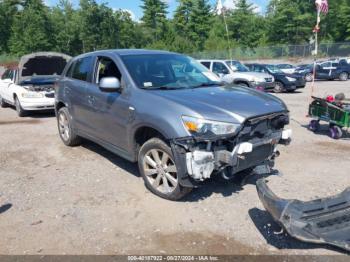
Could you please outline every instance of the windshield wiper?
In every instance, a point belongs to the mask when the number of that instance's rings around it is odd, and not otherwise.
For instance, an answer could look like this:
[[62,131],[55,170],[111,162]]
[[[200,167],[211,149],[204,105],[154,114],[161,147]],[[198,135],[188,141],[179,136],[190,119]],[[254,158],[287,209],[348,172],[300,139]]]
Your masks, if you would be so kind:
[[217,82],[219,83],[203,83],[199,85],[192,87],[195,88],[205,87],[216,86],[222,86],[226,85],[222,82]]
[[150,90],[172,90],[181,89],[178,87],[162,86],[158,87],[141,87],[141,89]]

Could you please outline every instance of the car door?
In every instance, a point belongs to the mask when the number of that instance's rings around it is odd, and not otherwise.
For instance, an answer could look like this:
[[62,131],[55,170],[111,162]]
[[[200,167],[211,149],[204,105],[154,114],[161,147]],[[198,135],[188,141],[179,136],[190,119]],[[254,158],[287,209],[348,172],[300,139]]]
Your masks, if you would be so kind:
[[[127,124],[131,117],[129,108],[130,106],[125,82],[120,70],[119,69],[121,64],[112,57],[104,56],[98,56],[96,59],[92,83],[87,86],[86,92],[89,103],[88,117],[91,122],[94,123],[93,136],[122,150],[127,150],[127,141],[126,137],[127,133]],[[120,91],[112,92],[103,92],[99,87],[99,81],[105,77],[116,77],[121,83],[122,87]]]
[[9,70],[6,70],[2,77],[0,84],[0,94],[3,99],[11,103],[14,103],[13,96],[13,92],[15,76],[15,70],[7,69]]
[[219,76],[220,80],[225,82],[230,83],[233,81],[235,76],[232,74],[228,68],[225,63],[221,62],[213,62],[212,65],[212,72],[218,76]]
[[316,78],[325,79],[329,79],[331,74],[332,67],[331,62],[325,62],[318,65],[317,64],[316,71]]
[[91,85],[91,83],[94,61],[94,56],[88,56],[86,57],[79,58],[73,62],[68,70],[65,78],[62,84],[65,86],[64,92],[66,97],[69,97],[69,102],[71,114],[73,117],[75,126],[79,131],[89,135],[93,133],[94,128],[94,124],[91,120],[89,115],[91,101],[88,100],[86,89]]

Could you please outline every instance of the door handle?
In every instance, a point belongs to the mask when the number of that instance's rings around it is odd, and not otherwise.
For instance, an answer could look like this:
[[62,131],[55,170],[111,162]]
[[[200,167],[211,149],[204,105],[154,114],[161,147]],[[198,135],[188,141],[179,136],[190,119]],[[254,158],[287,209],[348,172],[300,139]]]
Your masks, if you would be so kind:
[[92,104],[96,101],[95,100],[94,96],[90,95],[88,95],[87,99],[88,97],[88,101],[91,105]]

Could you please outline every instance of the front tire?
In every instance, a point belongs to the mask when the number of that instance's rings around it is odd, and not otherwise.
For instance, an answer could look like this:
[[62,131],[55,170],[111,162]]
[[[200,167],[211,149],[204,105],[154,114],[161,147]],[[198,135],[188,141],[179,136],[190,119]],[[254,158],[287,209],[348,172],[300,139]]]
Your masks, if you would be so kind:
[[144,180],[146,187],[153,193],[165,199],[176,201],[182,198],[192,190],[192,188],[184,187],[180,185],[177,169],[171,149],[164,141],[158,138],[152,138],[143,144],[139,152],[138,159],[138,164],[139,170]]
[[23,117],[27,115],[27,113],[22,107],[18,98],[19,97],[15,97],[15,106],[17,113],[19,117]]
[[341,74],[340,72],[339,79],[341,81],[347,81],[349,76],[348,77],[348,73],[344,72],[342,72]]
[[0,106],[1,108],[5,108],[9,106],[8,105],[0,95]]
[[72,119],[68,110],[66,107],[63,107],[58,110],[57,117],[58,129],[60,137],[63,142],[66,146],[76,146],[81,144],[81,139],[75,132],[72,127]]
[[280,93],[284,91],[284,86],[282,82],[278,82],[278,80],[275,84],[274,92],[276,93]]
[[305,75],[305,81],[308,82],[312,82],[313,78],[313,74],[311,73],[309,73]]

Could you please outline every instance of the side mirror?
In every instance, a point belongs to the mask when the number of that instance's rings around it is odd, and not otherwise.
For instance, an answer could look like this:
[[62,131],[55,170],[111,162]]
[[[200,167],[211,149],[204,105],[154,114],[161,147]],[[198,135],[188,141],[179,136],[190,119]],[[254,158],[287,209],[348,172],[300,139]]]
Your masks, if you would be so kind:
[[121,88],[121,84],[118,78],[114,77],[105,77],[101,79],[99,85],[100,90],[104,92],[116,92],[120,90]]

